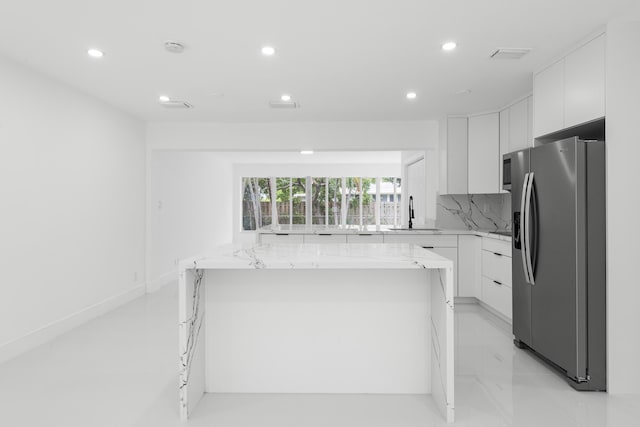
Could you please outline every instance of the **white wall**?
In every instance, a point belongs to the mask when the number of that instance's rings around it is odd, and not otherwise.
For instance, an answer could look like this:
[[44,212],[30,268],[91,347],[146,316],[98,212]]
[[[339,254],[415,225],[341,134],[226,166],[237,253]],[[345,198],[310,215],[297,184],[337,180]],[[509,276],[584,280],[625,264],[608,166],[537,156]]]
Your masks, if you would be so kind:
[[177,279],[177,260],[205,253],[219,245],[232,242],[232,221],[233,187],[231,182],[232,176],[232,155],[210,152],[190,152],[156,151],[149,154],[148,195],[147,201],[148,239],[147,262],[148,290],[152,291],[169,282]]
[[364,150],[368,151],[383,150],[423,150],[430,147],[437,148],[438,140],[438,125],[436,121],[422,121],[418,122],[336,122],[290,123],[223,124],[205,123],[149,123],[147,130],[147,141],[149,149],[212,150],[241,151],[245,150],[264,151],[274,150],[295,151],[302,149],[325,150]]
[[[403,181],[406,189],[404,193],[414,195],[414,210],[416,214],[416,220],[413,221],[414,225],[421,225],[434,226],[436,218],[437,192],[439,187],[438,176],[439,176],[438,163],[438,152],[437,148],[430,148],[420,151],[405,151],[402,153]],[[413,163],[423,157],[422,167],[424,176],[420,179],[424,180],[423,188],[418,190],[412,187],[411,183],[406,174],[408,165]],[[402,205],[401,213],[403,225],[408,225],[408,197]],[[415,195],[416,191],[420,191],[420,196]]]
[[79,323],[142,293],[144,288],[145,178],[145,131],[143,123],[85,95],[0,57],[0,213],[0,361],[45,341]]
[[410,213],[408,211],[409,197],[413,197],[413,213],[415,218],[412,221],[412,225],[421,225],[425,224],[427,218],[426,213],[427,208],[426,197],[426,161],[423,153],[420,158],[410,162],[406,166],[407,175],[405,183],[406,193],[404,201],[407,205],[406,218],[402,217],[408,222]]
[[637,214],[640,210],[640,193],[635,188],[640,180],[637,176],[637,163],[640,158],[640,138],[637,123],[640,116],[640,66],[640,15],[635,15],[635,22],[612,22],[607,27],[606,107],[607,203],[607,216],[608,354],[609,392],[614,393],[637,393],[640,382],[640,370],[637,365],[640,358],[640,341],[637,330],[640,325],[640,311],[638,307],[640,300],[640,277],[638,271],[640,229],[637,225]]

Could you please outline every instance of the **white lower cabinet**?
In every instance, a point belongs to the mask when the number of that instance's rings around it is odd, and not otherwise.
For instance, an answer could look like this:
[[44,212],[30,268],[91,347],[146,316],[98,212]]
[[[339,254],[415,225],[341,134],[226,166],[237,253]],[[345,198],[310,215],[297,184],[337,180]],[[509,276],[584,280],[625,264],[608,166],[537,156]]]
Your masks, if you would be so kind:
[[475,297],[479,299],[481,295],[481,244],[482,238],[474,235],[458,235],[458,297]]
[[458,296],[458,235],[443,235],[421,234],[408,235],[404,234],[398,234],[394,235],[384,235],[384,243],[406,243],[421,246],[453,261],[454,291],[456,296]]
[[510,319],[512,318],[512,293],[511,288],[497,281],[484,276],[482,278],[482,301],[489,306]]
[[396,234],[354,234],[350,235],[340,234],[260,234],[261,243],[385,243],[399,243],[414,244],[425,248],[453,261],[454,288],[456,297],[475,297],[508,319],[512,319],[512,303],[511,242],[491,238],[472,235]]
[[347,243],[347,236],[343,234],[304,234],[304,243],[324,244],[327,243]]
[[458,235],[441,235],[425,234],[421,235],[417,234],[412,235],[402,234],[395,234],[393,235],[384,235],[384,243],[405,243],[414,244],[425,247],[430,247],[434,248],[439,247],[448,247],[457,248],[458,242]]
[[482,268],[483,275],[510,287],[512,286],[511,277],[512,279],[511,264],[511,258],[499,253],[482,250]]
[[303,234],[260,234],[260,242],[263,244],[283,244],[281,243],[290,244],[298,244],[303,243]]
[[384,242],[382,234],[356,234],[352,235],[346,235],[347,243],[382,243]]
[[482,237],[482,291],[479,299],[484,303],[509,319],[512,319],[512,299],[511,242]]

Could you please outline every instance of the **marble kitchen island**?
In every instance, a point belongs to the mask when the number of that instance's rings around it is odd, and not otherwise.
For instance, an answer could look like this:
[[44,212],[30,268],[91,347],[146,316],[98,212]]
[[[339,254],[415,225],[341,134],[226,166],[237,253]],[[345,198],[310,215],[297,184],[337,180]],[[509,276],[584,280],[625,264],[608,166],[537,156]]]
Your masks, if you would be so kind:
[[215,253],[181,261],[179,267],[179,356],[180,415],[183,420],[188,419],[205,393],[362,393],[430,395],[447,422],[454,422],[454,387],[453,262],[419,246],[406,244],[269,244],[243,248],[231,246],[219,248]]

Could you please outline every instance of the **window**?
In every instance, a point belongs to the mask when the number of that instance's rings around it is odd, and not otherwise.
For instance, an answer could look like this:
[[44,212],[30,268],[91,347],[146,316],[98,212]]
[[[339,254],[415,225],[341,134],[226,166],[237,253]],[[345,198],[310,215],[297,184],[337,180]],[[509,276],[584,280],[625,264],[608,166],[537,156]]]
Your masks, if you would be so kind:
[[254,177],[250,178],[243,178],[243,230],[251,230],[272,224],[271,193],[270,178],[263,178]]
[[284,225],[351,225],[355,226],[378,225],[397,225],[400,221],[399,215],[401,194],[400,178],[394,177],[375,178],[368,177],[245,177],[242,179],[243,197],[242,211],[243,219],[243,230],[252,230],[273,224]]
[[399,225],[400,221],[401,195],[400,187],[401,179],[396,177],[383,177],[380,181],[380,191],[375,193],[380,195],[380,225]]

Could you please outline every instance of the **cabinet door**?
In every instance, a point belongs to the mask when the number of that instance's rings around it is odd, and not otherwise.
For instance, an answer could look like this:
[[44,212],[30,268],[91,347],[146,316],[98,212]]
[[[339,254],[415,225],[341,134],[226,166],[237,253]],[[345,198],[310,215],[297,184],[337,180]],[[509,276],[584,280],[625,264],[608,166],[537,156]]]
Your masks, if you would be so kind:
[[347,239],[346,235],[342,234],[304,234],[304,243],[313,243],[317,244],[332,243],[347,243]]
[[[499,112],[499,121],[500,131],[499,135],[500,153],[499,157],[502,159],[503,155],[510,152],[509,133],[509,119],[510,113],[508,108]],[[501,184],[503,180],[503,171],[502,167],[499,167],[499,173],[500,193],[508,193],[508,190],[503,190]]]
[[510,114],[509,139],[510,152],[527,148],[529,147],[528,138],[528,126],[529,108],[528,97],[515,104],[509,108]]
[[481,298],[481,259],[480,255],[481,251],[481,242],[482,238],[474,235],[458,235],[458,296],[465,297],[472,297]]
[[534,123],[533,125],[534,137],[538,137],[564,128],[564,60],[560,60],[534,76],[534,90],[533,94],[534,112]]
[[468,118],[449,118],[447,121],[447,138],[446,145],[447,149],[446,158],[446,194],[466,194],[468,190],[467,185],[467,180],[468,176],[467,172],[468,146]]
[[347,243],[383,243],[383,234],[355,234],[353,235],[346,235]]
[[476,116],[469,118],[468,179],[468,189],[469,194],[484,194],[499,193],[501,188],[499,175],[501,167],[499,141],[499,113],[493,113]]
[[564,127],[569,127],[605,116],[605,36],[603,34],[565,57],[565,120]]
[[400,243],[413,244],[430,249],[436,247],[446,247],[457,248],[458,241],[456,235],[446,235],[424,234],[414,232],[410,232],[414,234],[384,234],[384,243]]
[[528,116],[527,137],[527,146],[529,147],[533,147],[534,145],[533,130],[533,96],[530,96],[526,99],[528,100],[527,105],[528,103]]

